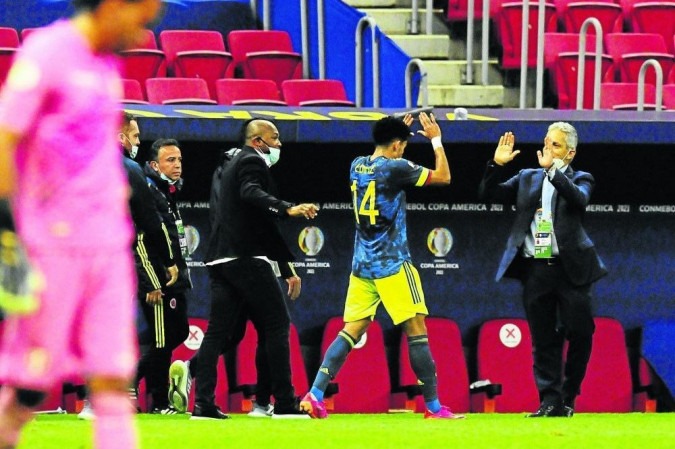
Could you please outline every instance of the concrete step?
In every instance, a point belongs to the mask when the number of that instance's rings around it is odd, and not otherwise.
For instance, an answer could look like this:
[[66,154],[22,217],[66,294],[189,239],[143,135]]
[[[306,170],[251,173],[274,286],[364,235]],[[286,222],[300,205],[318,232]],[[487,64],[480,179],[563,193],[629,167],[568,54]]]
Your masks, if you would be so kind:
[[388,35],[400,48],[410,56],[425,59],[448,59],[450,52],[450,40],[448,35]]
[[[428,84],[465,84],[466,66],[466,61],[455,61],[423,60],[422,63],[428,74]],[[490,60],[488,66],[488,84],[493,85],[503,85],[503,80],[502,73],[499,68],[497,60]],[[473,71],[473,80],[476,85],[480,83],[481,71],[480,65],[474,64]]]
[[[444,106],[449,107],[502,107],[504,100],[504,86],[470,86],[448,85],[431,85],[428,87],[429,99],[429,104],[438,107]],[[423,105],[420,97],[418,100],[418,106]]]
[[[374,18],[379,28],[387,34],[394,35],[403,35],[411,33],[412,9],[398,8],[385,9],[377,8],[360,8],[361,11]],[[432,34],[440,34],[447,35],[448,31],[447,27],[442,19],[442,10],[433,10],[432,30]],[[417,32],[421,34],[426,34],[426,9],[419,9]]]

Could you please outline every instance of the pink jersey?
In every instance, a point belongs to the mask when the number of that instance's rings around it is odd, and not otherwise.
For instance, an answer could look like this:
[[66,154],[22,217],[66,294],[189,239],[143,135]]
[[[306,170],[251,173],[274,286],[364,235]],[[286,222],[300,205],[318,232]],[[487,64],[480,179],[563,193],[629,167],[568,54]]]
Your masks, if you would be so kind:
[[118,248],[129,245],[132,231],[128,210],[128,187],[116,138],[120,124],[120,83],[115,56],[93,53],[84,38],[69,21],[60,21],[46,29],[34,32],[19,53],[15,64],[8,77],[0,102],[0,126],[24,136],[17,148],[17,192],[13,206],[20,235],[28,247]]

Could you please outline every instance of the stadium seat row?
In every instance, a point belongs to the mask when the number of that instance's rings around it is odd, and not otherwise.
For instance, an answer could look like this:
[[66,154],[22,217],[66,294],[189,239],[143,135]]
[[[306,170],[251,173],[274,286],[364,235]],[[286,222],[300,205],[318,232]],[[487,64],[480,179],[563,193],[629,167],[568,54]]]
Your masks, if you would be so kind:
[[[458,412],[486,412],[513,413],[530,412],[538,407],[539,400],[532,371],[531,338],[527,322],[522,319],[493,319],[482,324],[478,333],[476,375],[479,381],[469,385],[469,376],[459,328],[450,318],[427,318],[427,326],[431,349],[436,362],[440,401]],[[398,359],[398,385],[392,386],[381,325],[375,320],[367,333],[355,347],[327,392],[327,408],[334,413],[383,413],[395,408],[423,412],[424,405],[417,379],[410,366],[405,335],[401,336]],[[631,371],[623,327],[616,319],[597,317],[591,357],[586,375],[576,402],[576,412],[608,412],[655,411],[656,405],[651,388],[654,373],[642,357],[633,377]],[[219,360],[216,403],[224,411],[245,412],[250,410],[255,396],[257,374],[254,361],[258,335],[249,321],[243,341],[238,346],[234,360],[234,384],[229,384],[223,357]],[[308,391],[309,381],[296,328],[291,326],[290,340],[292,380],[298,394]],[[174,351],[173,359],[189,360],[198,349],[207,327],[207,320],[191,318],[189,337]],[[41,409],[76,411],[76,401],[59,388],[53,391],[49,401]],[[328,319],[324,328],[321,349],[322,356],[343,326],[341,316]],[[142,384],[139,391],[139,405],[142,411],[147,409],[146,391]]]

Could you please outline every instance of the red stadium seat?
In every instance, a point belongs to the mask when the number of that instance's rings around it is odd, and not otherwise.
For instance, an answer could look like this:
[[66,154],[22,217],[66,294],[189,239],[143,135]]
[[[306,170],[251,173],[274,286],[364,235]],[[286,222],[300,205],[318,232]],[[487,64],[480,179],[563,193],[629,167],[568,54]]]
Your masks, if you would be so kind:
[[[455,322],[449,319],[441,318],[426,318],[426,325],[430,348],[436,364],[438,384],[438,393],[441,404],[448,406],[455,412],[468,412],[470,407],[468,373],[459,328]],[[426,407],[418,385],[418,380],[410,364],[407,338],[406,334],[402,332],[399,356],[399,384],[407,390],[408,401],[405,407],[422,413]]]
[[141,85],[137,80],[133,79],[122,79],[123,89],[123,95],[122,102],[132,104],[148,104],[148,101],[145,99]]
[[0,47],[5,48],[17,48],[20,42],[18,33],[15,28],[5,27],[0,27]]
[[621,413],[633,411],[633,388],[624,331],[620,322],[611,318],[601,318],[595,317],[596,328],[593,338],[593,347],[586,373],[580,389],[582,393],[577,397],[575,409],[576,412],[598,412]]
[[[539,397],[534,378],[533,369],[531,334],[526,319],[491,319],[482,324],[479,330],[477,352],[477,379],[482,380],[489,380],[492,384],[502,384],[502,394],[492,398],[494,411],[506,413],[525,412],[536,410],[539,405]],[[483,411],[480,395],[472,395],[472,410],[477,411]]]
[[215,100],[211,100],[206,81],[199,78],[151,78],[146,81],[146,86],[148,99],[151,104],[216,104]]
[[[673,66],[674,56],[668,53],[664,40],[660,35],[651,33],[613,33],[605,36],[607,50],[614,60],[615,69],[619,74],[620,82],[637,82],[640,68],[646,59],[656,59],[662,68],[664,80]],[[654,71],[649,69],[645,79],[647,83],[655,84],[655,76]]]
[[[231,410],[236,411],[249,412],[252,408],[252,401],[257,381],[257,371],[255,363],[255,356],[258,344],[257,331],[250,320],[247,325],[243,340],[239,344],[236,351],[235,380],[237,384],[230,396],[230,402]],[[308,381],[298,335],[295,326],[291,323],[289,339],[290,349],[292,383],[297,393],[308,391]]]
[[227,34],[228,46],[232,54],[235,69],[241,70],[244,78],[269,79],[274,80],[281,89],[281,82],[287,79],[302,79],[302,56],[294,51],[292,45],[289,34],[285,31],[235,30]]
[[[557,55],[564,52],[578,52],[580,38],[579,34],[573,33],[545,33],[544,37],[545,41],[544,52],[544,67],[549,70],[553,70],[554,68]],[[595,37],[587,37],[586,42],[586,51],[589,53],[595,53]]]
[[[462,21],[466,21],[468,16],[468,0],[448,0],[447,15],[448,22]],[[483,5],[483,0],[476,0],[474,3],[474,19],[482,19]],[[500,0],[490,0],[490,18],[494,18],[496,16],[499,6],[503,2]]]
[[663,106],[670,110],[675,110],[675,84],[668,84],[663,86]]
[[[503,48],[501,64],[502,68],[507,69],[515,69],[520,68],[521,63],[522,21],[522,3],[503,3],[500,8],[497,17],[497,32]],[[538,24],[538,5],[530,3],[529,14],[528,45],[528,49],[527,64],[529,68],[535,67],[536,63]],[[556,19],[555,6],[551,3],[545,4],[545,32],[555,32],[557,27]]]
[[[353,348],[330,388],[336,385],[338,393],[325,398],[327,410],[338,413],[382,413],[388,410],[391,390],[389,372],[385,350],[382,328],[378,322],[374,320],[369,327],[367,332],[357,345]],[[334,317],[328,320],[324,329],[321,347],[322,357],[339,332],[343,327],[342,317]]]
[[[601,95],[601,109],[633,110],[637,108],[638,99],[637,95],[638,83],[603,83],[601,86],[602,97]],[[645,109],[655,109],[655,86],[650,84],[645,84],[645,90],[644,105]]]
[[166,53],[169,74],[178,77],[196,77],[206,79],[212,99],[216,99],[216,88],[215,83],[217,79],[233,76],[232,55],[225,51],[225,44],[221,33],[217,31],[199,30],[165,30],[160,33],[159,38],[162,49]]
[[287,80],[282,82],[282,89],[284,98],[290,106],[346,106],[353,107],[355,104],[347,99],[346,91],[342,82],[338,80],[332,80],[305,79],[301,80]]
[[[558,55],[554,69],[555,83],[557,87],[558,105],[558,109],[576,109],[577,105],[577,96],[578,58],[579,54],[576,52],[566,52]],[[594,91],[595,63],[595,54],[586,54],[585,60],[583,105],[583,109],[589,109],[593,107]],[[613,82],[612,60],[609,56],[603,54],[601,65],[601,82]]]
[[288,104],[281,100],[281,96],[277,84],[271,80],[247,79],[240,79],[228,78],[216,80],[216,89],[218,104],[227,105],[274,105],[285,106]]
[[630,17],[630,23],[633,32],[642,33],[656,33],[661,35],[665,40],[669,53],[675,53],[674,44],[671,37],[675,34],[675,1],[652,2],[638,1],[628,1],[624,0],[624,12],[628,9],[627,21]]
[[[569,33],[579,33],[583,22],[588,18],[592,17],[598,19],[602,26],[603,34],[622,32],[624,19],[621,7],[610,0],[581,1],[577,0],[555,0],[556,9],[558,17],[562,21],[564,30]],[[588,27],[589,34],[595,34],[595,30],[593,26]]]
[[123,78],[137,80],[140,84],[145,97],[145,81],[150,78],[161,77],[166,77],[166,63],[164,53],[158,49],[154,33],[152,30],[145,30],[145,38],[141,44],[135,48],[122,51],[119,54],[121,61],[121,74]]

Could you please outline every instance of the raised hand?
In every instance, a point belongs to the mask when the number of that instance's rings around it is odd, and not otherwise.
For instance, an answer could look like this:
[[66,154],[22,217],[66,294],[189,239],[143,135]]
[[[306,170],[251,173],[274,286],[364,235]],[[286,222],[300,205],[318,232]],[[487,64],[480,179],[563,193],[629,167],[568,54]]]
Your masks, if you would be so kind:
[[553,154],[550,148],[550,141],[549,137],[545,137],[545,144],[542,150],[538,151],[537,152],[538,161],[541,167],[546,169],[550,168],[553,164]]
[[428,115],[422,111],[419,116],[420,123],[423,129],[416,131],[420,134],[430,139],[441,136],[441,132],[440,127],[437,123],[433,114]]
[[494,161],[496,164],[501,166],[506,164],[513,160],[520,152],[520,150],[513,150],[515,142],[515,137],[512,132],[506,132],[502,137],[501,135],[498,146],[495,151],[494,157]]
[[414,120],[413,116],[410,114],[406,114],[403,119],[403,122],[409,127],[411,126]]

